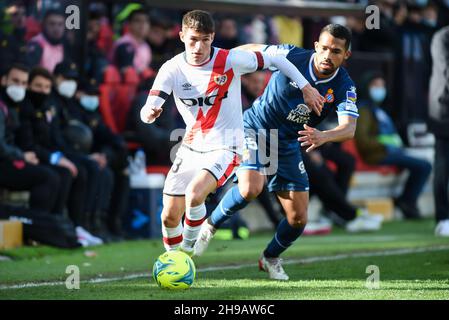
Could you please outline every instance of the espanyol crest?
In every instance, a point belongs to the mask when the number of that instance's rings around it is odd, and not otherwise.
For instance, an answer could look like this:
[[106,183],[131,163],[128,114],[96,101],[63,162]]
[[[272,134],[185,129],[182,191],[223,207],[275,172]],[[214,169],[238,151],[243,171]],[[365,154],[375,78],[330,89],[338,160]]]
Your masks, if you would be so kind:
[[223,85],[227,82],[227,75],[216,75],[218,76],[214,76],[214,82],[218,85],[222,86]]

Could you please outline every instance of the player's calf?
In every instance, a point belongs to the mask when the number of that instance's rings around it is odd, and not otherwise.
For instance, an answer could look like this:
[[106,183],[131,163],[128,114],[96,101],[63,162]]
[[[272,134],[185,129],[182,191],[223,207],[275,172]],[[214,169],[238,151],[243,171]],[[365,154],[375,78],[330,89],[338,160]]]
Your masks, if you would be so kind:
[[202,224],[206,216],[206,207],[204,203],[208,194],[216,189],[217,182],[214,176],[206,170],[201,170],[195,177],[186,189],[185,203],[186,211],[183,235],[183,240],[181,246],[181,250],[189,254],[193,254],[194,246],[197,239]]
[[183,227],[181,221],[182,216],[184,212],[184,198],[179,198],[171,197],[164,195],[164,208],[161,216],[162,224],[162,230],[163,240],[164,246],[167,251],[171,250],[175,250],[179,248],[183,238],[182,231],[183,233]]

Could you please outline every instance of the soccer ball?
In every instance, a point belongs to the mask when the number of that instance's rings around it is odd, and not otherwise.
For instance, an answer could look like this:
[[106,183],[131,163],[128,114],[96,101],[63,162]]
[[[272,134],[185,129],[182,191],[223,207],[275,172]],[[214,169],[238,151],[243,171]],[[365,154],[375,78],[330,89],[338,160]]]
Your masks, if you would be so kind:
[[173,289],[177,290],[182,289],[188,289],[193,284],[196,273],[196,268],[191,258],[186,253],[179,251],[169,251],[160,255],[153,265],[153,278],[161,288]]

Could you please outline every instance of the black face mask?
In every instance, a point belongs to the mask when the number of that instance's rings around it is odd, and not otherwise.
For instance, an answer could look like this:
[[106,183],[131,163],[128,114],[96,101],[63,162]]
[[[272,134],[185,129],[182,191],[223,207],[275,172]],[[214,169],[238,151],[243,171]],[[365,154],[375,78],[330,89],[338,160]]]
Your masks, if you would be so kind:
[[49,95],[48,94],[40,93],[29,90],[27,90],[27,92],[26,97],[30,99],[34,107],[39,108],[41,108]]

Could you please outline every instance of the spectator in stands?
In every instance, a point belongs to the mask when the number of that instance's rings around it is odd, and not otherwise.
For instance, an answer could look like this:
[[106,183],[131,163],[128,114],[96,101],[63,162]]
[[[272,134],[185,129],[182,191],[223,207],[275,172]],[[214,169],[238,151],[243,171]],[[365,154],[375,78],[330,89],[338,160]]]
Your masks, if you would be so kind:
[[[267,83],[267,77],[266,72],[262,71],[256,71],[242,76],[242,109],[245,110],[250,107],[252,104],[263,92]],[[282,218],[282,213],[276,211],[273,205],[273,199],[265,185],[261,193],[257,198],[258,201],[263,208],[267,216],[272,224],[275,229]],[[274,197],[274,201],[278,201],[276,197]]]
[[372,52],[394,52],[397,44],[398,34],[398,26],[404,22],[407,11],[405,5],[394,0],[377,0],[373,3],[380,9],[379,28],[365,29],[361,37],[358,38],[359,42],[358,45],[360,50]]
[[241,79],[242,83],[242,105],[244,111],[251,106],[253,101],[257,99],[263,92],[267,83],[267,76],[266,72],[262,71],[258,71],[244,75]]
[[328,143],[324,145],[320,148],[320,152],[322,156],[325,160],[329,160],[333,162],[336,166],[336,170],[334,175],[335,181],[338,186],[344,195],[346,196],[348,191],[351,178],[355,170],[356,161],[354,157],[349,153],[343,150],[340,143],[333,142],[335,143]]
[[28,89],[24,103],[20,110],[20,115],[21,125],[18,131],[17,138],[18,145],[24,150],[35,152],[40,163],[44,163],[49,166],[52,170],[58,173],[61,179],[65,179],[66,172],[69,171],[73,181],[72,183],[61,183],[62,186],[67,186],[70,188],[67,206],[68,212],[71,219],[77,227],[76,228],[78,239],[84,246],[88,245],[101,244],[102,240],[93,236],[82,227],[86,225],[85,209],[86,195],[88,189],[87,170],[81,165],[76,163],[68,158],[69,155],[63,153],[61,150],[65,149],[66,143],[63,138],[60,126],[60,117],[59,110],[51,99],[49,99],[52,88],[53,77],[48,70],[41,67],[36,67],[31,70],[28,83]]
[[337,182],[336,177],[327,166],[320,152],[315,150],[309,153],[302,152],[305,167],[308,173],[310,188],[310,194],[318,196],[331,219],[340,226],[344,226],[348,232],[376,231],[380,229],[383,218],[379,215],[374,214],[370,214],[365,210],[354,206],[347,201],[345,191]]
[[355,136],[356,145],[361,157],[366,163],[374,165],[392,165],[402,169],[408,170],[409,175],[402,194],[398,197],[394,199],[395,205],[400,208],[405,218],[410,219],[419,219],[421,215],[417,205],[417,200],[423,189],[431,171],[431,164],[425,160],[420,159],[407,155],[401,139],[391,118],[383,109],[383,103],[387,94],[384,76],[377,74],[366,74],[364,83],[361,86],[361,96],[367,98],[359,103],[360,109],[359,111],[360,115]]
[[112,54],[111,61],[121,70],[127,67],[134,67],[138,73],[141,73],[151,66],[152,54],[151,49],[146,40],[150,27],[150,21],[147,12],[143,9],[138,9],[131,12],[128,18],[128,33],[127,33],[115,42]]
[[5,13],[10,20],[10,30],[6,31],[4,30],[0,30],[0,75],[2,74],[15,62],[26,63],[26,43],[25,39],[26,29],[26,9],[22,1],[15,1],[6,8]]
[[163,63],[184,50],[182,43],[179,39],[174,23],[164,14],[158,10],[154,12],[150,15],[151,23],[151,27],[148,35],[147,40],[151,48],[152,54],[151,68],[154,70],[159,70]]
[[218,25],[217,31],[215,37],[213,45],[220,48],[227,49],[231,49],[236,47],[240,44],[238,36],[238,29],[237,22],[231,18],[227,17],[219,20]]
[[[62,179],[60,179],[58,174],[44,165],[40,164],[35,152],[31,151],[26,151],[18,147],[15,142],[15,135],[20,125],[18,110],[23,102],[25,96],[29,73],[25,66],[18,64],[13,64],[1,79],[0,106],[0,187],[13,190],[21,190],[30,191],[29,204],[29,208],[49,213],[53,213],[62,214],[68,194],[67,189],[62,183],[67,183]],[[70,175],[67,170],[66,176],[70,180]]]
[[449,237],[449,195],[448,191],[449,175],[449,25],[436,33],[432,41],[431,51],[433,64],[432,75],[430,81],[429,104],[429,129],[434,133],[436,140],[435,146],[434,177],[433,183],[435,207],[435,216],[437,224],[435,231],[435,235],[440,236]]
[[127,172],[128,163],[127,158],[128,154],[127,150],[127,146],[123,137],[112,132],[110,128],[106,126],[98,109],[99,105],[99,92],[98,85],[95,79],[80,82],[80,89],[75,96],[79,102],[78,110],[74,110],[74,116],[88,126],[93,131],[93,144],[91,150],[93,156],[101,159],[100,164],[104,163],[113,173],[113,187],[110,202],[106,195],[99,198],[103,200],[103,204],[100,208],[102,221],[98,223],[111,235],[113,239],[119,239],[122,235],[122,223],[121,218],[124,216],[127,209],[129,190],[129,176]]
[[65,40],[65,13],[56,9],[51,9],[46,12],[42,23],[43,27],[43,31],[29,41],[27,50],[28,58],[28,62],[30,66],[41,66],[52,72],[57,64],[64,60],[69,58],[70,50]]
[[[108,238],[106,232],[103,234],[104,229],[101,224],[102,216],[106,214],[101,211],[108,207],[113,185],[113,175],[107,166],[107,159],[105,154],[101,152],[92,152],[94,133],[87,120],[83,116],[82,110],[78,101],[75,96],[78,85],[79,76],[76,64],[67,60],[56,65],[54,73],[55,81],[55,89],[51,97],[55,104],[60,119],[61,129],[64,133],[65,139],[65,144],[62,150],[78,166],[85,168],[87,172],[87,176],[86,197],[84,210],[86,217],[84,223],[84,227],[89,231]],[[86,142],[82,141],[82,130],[79,135],[68,133],[73,130],[73,126],[82,128],[89,133],[90,141]]]
[[436,8],[428,1],[415,1],[408,2],[407,8],[408,12],[407,18],[401,27],[398,31],[397,48],[397,53],[395,57],[395,78],[393,91],[396,95],[394,113],[390,113],[394,118],[400,120],[397,124],[398,131],[404,136],[410,122],[424,122],[427,120],[428,100],[428,89],[431,70],[430,42],[433,34],[436,30],[435,26],[436,16],[432,18],[432,13]]
[[101,20],[103,15],[101,11],[95,10],[90,10],[89,13],[88,25],[86,37],[87,37],[87,56],[85,62],[84,69],[86,77],[90,79],[93,78],[99,83],[103,80],[103,74],[105,69],[109,63],[107,59],[106,54],[98,45],[98,39],[100,34],[101,24]]

